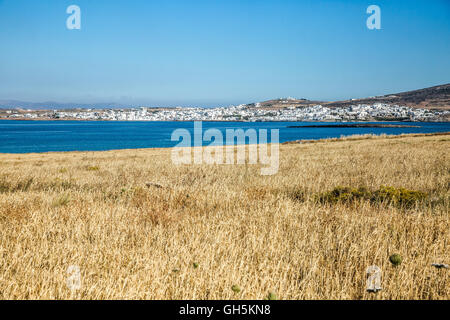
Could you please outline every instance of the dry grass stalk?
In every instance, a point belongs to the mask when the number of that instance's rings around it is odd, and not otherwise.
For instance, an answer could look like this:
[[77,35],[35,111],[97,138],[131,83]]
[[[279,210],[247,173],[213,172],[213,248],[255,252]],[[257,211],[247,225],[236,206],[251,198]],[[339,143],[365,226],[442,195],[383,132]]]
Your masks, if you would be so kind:
[[[17,155],[0,155],[0,299],[236,299],[265,299],[270,291],[280,299],[450,299],[450,284],[448,270],[431,267],[432,262],[450,262],[449,182],[450,178],[450,136],[429,136],[368,139],[280,146],[280,171],[274,176],[260,176],[258,165],[208,165],[174,166],[170,160],[170,150],[163,149]],[[404,208],[387,204],[381,205],[362,200],[349,203],[320,203],[312,196],[342,185],[376,190],[383,185],[419,190],[428,194],[433,202]],[[382,271],[382,291],[372,295],[365,291],[366,267],[378,265]],[[66,269],[73,264],[81,268],[82,288],[74,293],[66,286]],[[395,268],[389,261],[389,255],[400,253],[404,260]],[[157,181],[168,188],[146,187],[147,181]]]

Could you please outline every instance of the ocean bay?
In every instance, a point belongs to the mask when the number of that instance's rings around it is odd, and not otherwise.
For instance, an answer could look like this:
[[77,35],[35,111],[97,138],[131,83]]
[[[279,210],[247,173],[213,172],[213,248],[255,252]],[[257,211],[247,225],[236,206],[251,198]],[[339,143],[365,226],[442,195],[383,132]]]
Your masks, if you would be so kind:
[[[166,148],[176,146],[179,141],[171,141],[172,133],[177,129],[186,129],[192,133],[194,132],[194,122],[159,121],[41,121],[0,120],[0,153],[34,153],[60,151],[100,151],[122,149],[155,148]],[[212,128],[218,129],[225,134],[226,129],[268,129],[279,129],[279,142],[284,142],[296,140],[302,140],[330,138],[359,134],[385,134],[392,135],[414,133],[450,132],[450,122],[386,122],[386,124],[412,126],[410,127],[330,127],[330,125],[343,123],[325,122],[211,122],[202,122],[203,132]],[[316,127],[311,127],[312,123]],[[208,145],[208,141],[203,144]],[[385,122],[376,122],[380,124]],[[344,124],[352,124],[348,122]]]

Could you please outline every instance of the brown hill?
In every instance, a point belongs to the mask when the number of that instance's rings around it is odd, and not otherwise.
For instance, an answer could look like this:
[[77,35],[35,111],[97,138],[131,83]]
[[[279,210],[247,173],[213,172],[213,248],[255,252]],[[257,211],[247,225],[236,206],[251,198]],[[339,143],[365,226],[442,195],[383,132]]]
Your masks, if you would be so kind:
[[262,102],[258,104],[255,103],[247,105],[250,107],[256,107],[264,109],[278,109],[288,107],[304,107],[311,106],[319,104],[323,104],[327,102],[318,101],[314,101],[305,99],[303,99],[281,98],[279,99],[275,99]]
[[341,101],[332,102],[323,104],[331,107],[340,107],[355,104],[368,104],[381,103],[403,105],[415,108],[450,110],[450,84],[446,84],[437,86],[411,91],[387,95],[361,99]]
[[[396,105],[407,106],[414,108],[419,108],[441,110],[450,110],[450,83],[437,86],[416,90],[405,92],[373,97],[358,99],[328,102],[320,101],[313,101],[305,99],[280,99],[265,101],[260,103],[260,108],[270,109],[274,109],[294,106],[295,107],[315,105],[319,104],[333,108],[338,107],[344,107],[357,104],[368,104],[383,103]],[[257,106],[253,104],[249,106]]]

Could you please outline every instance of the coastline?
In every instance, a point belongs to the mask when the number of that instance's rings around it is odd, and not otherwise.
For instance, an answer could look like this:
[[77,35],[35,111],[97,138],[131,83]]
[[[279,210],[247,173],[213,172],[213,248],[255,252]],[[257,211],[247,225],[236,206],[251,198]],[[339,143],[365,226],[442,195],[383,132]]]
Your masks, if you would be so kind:
[[[280,145],[306,144],[349,141],[355,141],[373,139],[373,140],[382,139],[393,139],[406,138],[419,137],[442,136],[450,136],[450,131],[445,132],[423,133],[389,134],[382,134],[378,135],[372,134],[362,134],[364,135],[357,134],[345,136],[342,136],[338,138],[305,139],[286,141],[278,144]],[[17,153],[7,153],[0,152],[0,156],[14,156],[35,155],[68,154],[72,153],[76,154],[85,153],[92,153],[96,154],[104,152],[115,152],[119,151],[123,152],[127,151],[131,152],[135,152],[149,150],[147,151],[167,150],[175,147],[148,147],[146,148],[132,148],[101,150],[87,150],[79,151],[75,150],[67,151],[51,151],[39,152]],[[204,148],[209,146],[202,146],[199,148]],[[194,149],[199,147],[190,147]]]
[[173,122],[193,122],[197,121],[206,122],[240,122],[244,123],[275,122],[290,122],[294,123],[298,122],[319,123],[371,123],[394,122],[412,122],[417,123],[421,122],[426,123],[445,123],[450,122],[450,118],[435,120],[420,121],[408,119],[393,119],[371,120],[282,120],[261,120],[257,121],[239,120],[114,120],[92,119],[87,119],[71,118],[65,119],[43,118],[36,119],[24,118],[4,118],[0,117],[0,121],[29,121],[31,122],[46,121],[65,122],[63,121],[106,122]]

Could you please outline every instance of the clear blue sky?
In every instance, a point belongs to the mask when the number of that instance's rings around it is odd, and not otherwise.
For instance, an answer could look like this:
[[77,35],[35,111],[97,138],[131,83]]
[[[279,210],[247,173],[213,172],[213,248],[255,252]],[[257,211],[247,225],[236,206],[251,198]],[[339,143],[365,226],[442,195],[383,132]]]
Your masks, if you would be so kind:
[[[13,99],[37,102],[51,100],[61,102],[116,102],[126,104],[165,105],[225,105],[235,103],[244,103],[288,96],[329,100],[363,97],[421,88],[450,82],[450,1],[446,0],[380,0],[366,1],[310,0],[306,1],[270,0],[175,1],[91,0],[0,0],[0,99]],[[66,30],[66,8],[72,4],[80,5],[82,16],[81,30]],[[381,7],[381,30],[368,30],[366,9],[371,3]]]

